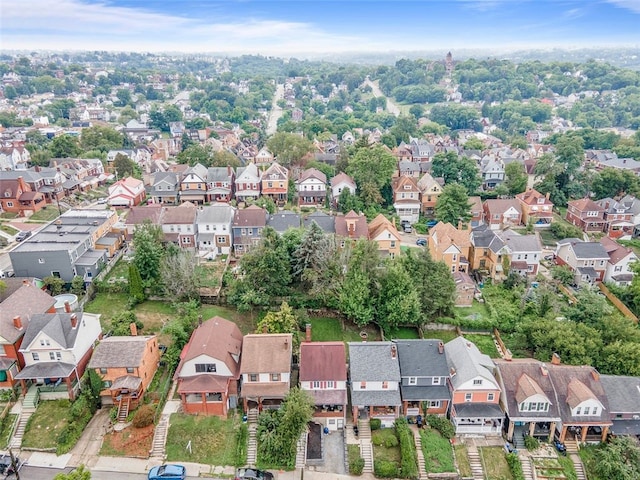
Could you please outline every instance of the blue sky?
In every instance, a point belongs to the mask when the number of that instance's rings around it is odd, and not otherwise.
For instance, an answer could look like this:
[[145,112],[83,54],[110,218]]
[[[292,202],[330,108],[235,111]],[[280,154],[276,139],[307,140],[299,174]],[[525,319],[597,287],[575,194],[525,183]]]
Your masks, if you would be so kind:
[[640,46],[640,0],[341,0],[290,0],[284,1],[254,0],[2,0],[0,7],[0,49],[47,49],[202,52],[239,54],[244,53],[286,56],[335,53],[443,50],[490,48],[499,51],[549,47],[568,48],[603,46]]

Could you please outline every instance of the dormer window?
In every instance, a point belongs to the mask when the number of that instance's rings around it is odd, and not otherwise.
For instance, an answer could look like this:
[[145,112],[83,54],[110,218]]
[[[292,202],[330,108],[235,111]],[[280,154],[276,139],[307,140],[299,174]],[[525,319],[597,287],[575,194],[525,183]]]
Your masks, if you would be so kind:
[[482,379],[474,379],[473,384],[474,385],[482,385]]

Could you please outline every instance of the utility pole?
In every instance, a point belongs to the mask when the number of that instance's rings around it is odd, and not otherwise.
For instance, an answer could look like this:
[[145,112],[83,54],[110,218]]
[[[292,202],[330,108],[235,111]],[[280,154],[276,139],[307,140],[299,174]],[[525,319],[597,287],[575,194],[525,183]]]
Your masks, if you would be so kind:
[[16,480],[20,480],[20,475],[18,469],[19,466],[17,462],[16,463],[16,458],[13,454],[12,450],[9,447],[9,452],[11,460],[11,467],[16,477]]

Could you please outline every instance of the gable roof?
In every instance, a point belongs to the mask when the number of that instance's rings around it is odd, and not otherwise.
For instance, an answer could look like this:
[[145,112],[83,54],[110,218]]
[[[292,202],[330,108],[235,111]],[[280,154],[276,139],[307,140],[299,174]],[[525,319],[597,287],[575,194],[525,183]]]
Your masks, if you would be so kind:
[[148,336],[113,336],[105,338],[96,346],[88,366],[90,368],[131,368],[140,367],[147,344],[151,340],[157,337],[153,335]]
[[399,360],[400,372],[403,377],[432,377],[437,376],[444,377],[448,377],[449,371],[446,356],[444,353],[444,345],[442,341],[435,339],[405,339],[401,340],[392,340],[397,345]]
[[335,233],[335,221],[334,217],[327,214],[321,211],[316,210],[310,214],[303,218],[303,225],[305,229],[310,227],[313,221],[326,233]]
[[130,225],[138,225],[144,223],[145,220],[148,220],[155,225],[159,224],[163,207],[159,204],[151,204],[144,206],[133,206],[128,209],[128,213],[125,220],[125,224]]
[[[36,314],[42,314],[46,312],[55,305],[55,299],[47,293],[31,284],[27,284],[20,287],[0,304],[0,336],[8,342],[12,344],[24,334],[32,316]],[[20,315],[23,326],[23,329],[17,329],[13,323],[13,318]]]
[[519,212],[517,213],[522,213],[521,207],[519,201],[515,199],[487,199],[484,203],[485,208],[492,214],[503,214],[511,208],[513,208]]
[[282,211],[278,211],[272,215],[266,220],[266,224],[274,229],[277,233],[283,233],[290,228],[299,228],[300,226],[301,217],[298,213],[291,211],[284,210]]
[[[369,231],[366,217],[363,213],[357,214],[352,210],[345,215],[337,215],[335,218],[335,232],[337,236],[359,239],[357,238],[369,238]],[[349,231],[349,226],[352,222],[354,229]]]
[[454,245],[464,252],[471,246],[470,233],[467,229],[459,230],[449,223],[438,222],[436,225],[429,230],[429,237],[435,241],[435,244],[440,252],[444,252],[449,246]]
[[186,202],[177,206],[164,207],[161,219],[163,224],[167,225],[174,224],[192,224],[196,221],[197,207],[190,202]]
[[231,205],[224,203],[213,203],[213,204],[201,207],[197,212],[197,223],[201,223],[205,224],[209,223],[214,224],[229,224],[235,216],[235,209]]
[[396,228],[393,223],[386,218],[383,214],[378,214],[370,223],[368,227],[369,234],[369,238],[373,239],[385,230],[387,230],[394,236],[397,241],[402,240]]
[[635,255],[632,249],[623,246],[619,244],[614,240],[609,237],[605,236],[600,239],[601,244],[606,251],[609,256],[609,261],[613,266],[631,254]]
[[569,207],[573,207],[582,212],[589,211],[593,211],[604,212],[604,208],[603,208],[595,202],[589,198],[584,198],[582,199],[575,200],[567,202]]
[[304,171],[303,171],[299,178],[297,182],[299,184],[309,179],[314,179],[318,180],[324,184],[327,182],[325,174],[319,170],[315,168],[310,168]]
[[183,349],[180,356],[180,363],[176,371],[178,377],[184,363],[201,355],[207,355],[213,358],[223,361],[232,373],[233,378],[239,378],[239,360],[242,348],[243,337],[241,332],[236,324],[219,316],[215,316],[199,325],[193,332],[188,343]]
[[267,211],[264,209],[256,205],[251,205],[244,209],[239,209],[235,212],[233,224],[234,227],[263,227],[266,225]]
[[453,387],[457,388],[468,381],[480,376],[497,387],[497,383],[493,375],[495,364],[488,355],[481,353],[475,344],[461,336],[450,341],[445,344],[445,351],[450,372],[450,377]]
[[566,239],[558,242],[558,247],[568,242],[572,248],[577,259],[608,258],[607,252],[600,242],[568,241],[573,239]]
[[290,372],[291,368],[292,352],[292,334],[249,334],[244,337],[243,341],[242,356],[240,370],[240,374],[261,373],[273,373]]
[[300,349],[300,362],[299,379],[301,382],[308,381],[347,381],[346,353],[344,342],[302,342]]
[[[523,203],[530,205],[536,205],[540,204],[553,205],[553,203],[544,195],[534,189],[530,189],[518,194],[514,197]],[[539,203],[539,199],[544,199],[543,203]]]
[[640,377],[623,376],[605,375],[601,375],[600,380],[606,393],[608,399],[611,414],[620,413],[629,413],[636,414],[640,413]]
[[352,382],[367,381],[375,382],[384,381],[394,381],[399,382],[401,378],[399,361],[397,351],[394,359],[392,353],[392,347],[397,348],[396,345],[388,341],[383,341],[379,342],[348,342],[349,350],[350,376]]
[[[36,314],[32,315],[24,335],[22,346],[20,350],[28,349],[33,341],[40,333],[44,333],[58,344],[63,349],[71,349],[75,344],[80,324],[82,321],[83,313],[80,312],[76,313],[50,313]],[[76,328],[72,328],[71,317],[76,316],[77,320],[77,324]]]
[[515,231],[510,229],[504,230],[496,233],[512,252],[536,252],[542,250],[542,245],[540,239],[537,234],[526,235],[522,235]]
[[356,185],[354,181],[350,176],[343,172],[341,172],[334,176],[331,180],[331,187],[335,187],[339,185],[341,183],[345,183],[351,186],[355,189]]

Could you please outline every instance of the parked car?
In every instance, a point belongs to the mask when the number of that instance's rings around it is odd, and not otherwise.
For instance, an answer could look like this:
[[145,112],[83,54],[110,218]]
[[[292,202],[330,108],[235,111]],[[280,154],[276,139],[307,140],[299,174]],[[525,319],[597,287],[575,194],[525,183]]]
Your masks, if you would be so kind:
[[107,198],[99,198],[97,201],[98,204],[106,204],[107,202]]
[[236,472],[235,480],[273,480],[274,477],[273,474],[267,471],[249,468],[239,468]]
[[17,242],[21,242],[26,239],[32,235],[32,232],[30,231],[20,231],[16,236],[16,238],[15,238]]
[[149,471],[148,476],[148,480],[186,480],[186,469],[184,466],[176,464],[164,464],[159,466],[154,467]]
[[438,222],[438,221],[433,219],[428,221],[427,220],[426,225],[429,229],[430,228],[434,227]]
[[427,240],[423,238],[420,238],[416,240],[416,245],[420,246],[424,246],[423,247],[427,245]]

